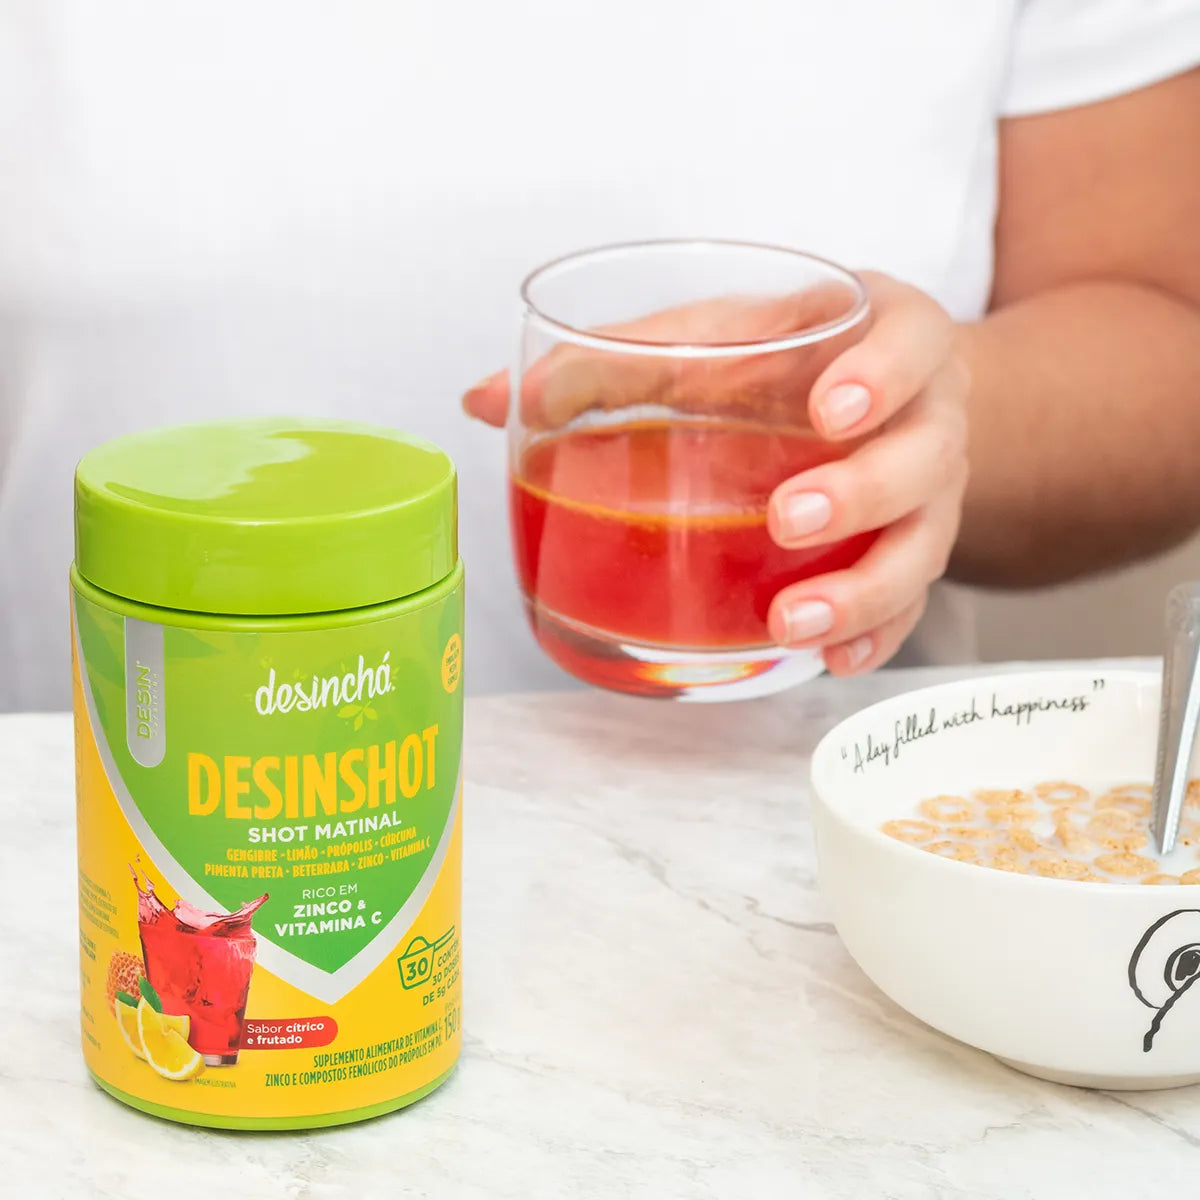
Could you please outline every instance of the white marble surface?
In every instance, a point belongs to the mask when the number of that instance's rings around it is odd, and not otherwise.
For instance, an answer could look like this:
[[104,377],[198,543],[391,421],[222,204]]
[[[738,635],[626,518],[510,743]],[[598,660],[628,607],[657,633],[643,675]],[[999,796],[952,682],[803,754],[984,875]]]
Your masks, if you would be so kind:
[[64,1198],[312,1200],[347,1197],[605,1197],[1004,1198],[1140,1197],[1194,1191],[1200,1155],[1200,1090],[1117,1095],[1073,1090],[1031,1080],[920,1026],[873,989],[842,950],[816,894],[806,798],[807,753],[836,718],[882,695],[950,675],[899,671],[852,683],[824,680],[781,700],[718,708],[658,704],[595,693],[481,700],[470,704],[464,930],[466,1051],[452,1082],[413,1109],[358,1126],[300,1135],[210,1133],[157,1121],[120,1106],[87,1081],[78,1048],[71,730],[66,716],[0,717],[0,1195]]

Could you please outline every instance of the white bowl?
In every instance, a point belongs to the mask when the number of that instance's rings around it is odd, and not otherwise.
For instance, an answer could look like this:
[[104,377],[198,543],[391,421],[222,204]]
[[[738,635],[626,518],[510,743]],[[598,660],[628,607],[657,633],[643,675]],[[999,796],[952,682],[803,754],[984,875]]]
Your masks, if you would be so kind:
[[1200,977],[1200,887],[1079,882],[1014,874],[939,857],[880,833],[883,820],[915,815],[915,803],[925,797],[1063,779],[1093,785],[1152,781],[1160,681],[1156,672],[1055,670],[976,679],[912,692],[865,709],[837,726],[822,740],[813,757],[814,819],[821,889],[847,951],[882,991],[920,1020],[1031,1075],[1080,1086],[1125,1089],[1172,1087],[1200,1081],[1200,986],[1190,988]]

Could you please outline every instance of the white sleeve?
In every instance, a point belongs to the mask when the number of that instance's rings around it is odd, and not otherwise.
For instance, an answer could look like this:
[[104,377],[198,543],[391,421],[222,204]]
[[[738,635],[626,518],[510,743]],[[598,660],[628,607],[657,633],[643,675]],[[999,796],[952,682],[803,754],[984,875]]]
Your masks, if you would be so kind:
[[1019,0],[1009,73],[1000,108],[1002,116],[1019,116],[1095,102],[1143,87],[1200,64],[1200,0]]

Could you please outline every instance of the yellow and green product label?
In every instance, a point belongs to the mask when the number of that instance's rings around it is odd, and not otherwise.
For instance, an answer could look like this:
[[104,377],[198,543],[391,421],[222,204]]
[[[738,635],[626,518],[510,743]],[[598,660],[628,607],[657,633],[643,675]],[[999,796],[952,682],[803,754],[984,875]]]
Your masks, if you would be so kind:
[[284,1127],[334,1123],[396,1108],[432,1090],[453,1068],[461,1043],[461,781],[463,596],[460,571],[429,593],[381,610],[377,619],[242,623],[195,617],[192,624],[160,624],[136,606],[113,601],[76,579],[74,618],[82,1027],[86,1064],[105,1088],[141,1108],[188,1122],[237,1127]]

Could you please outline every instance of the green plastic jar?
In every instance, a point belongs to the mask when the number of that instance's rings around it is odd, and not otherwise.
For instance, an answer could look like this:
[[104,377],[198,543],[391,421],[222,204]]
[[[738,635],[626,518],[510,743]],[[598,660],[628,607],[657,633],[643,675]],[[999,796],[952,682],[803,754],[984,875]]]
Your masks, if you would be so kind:
[[192,1124],[245,1129],[313,1128],[367,1118],[412,1103],[438,1086],[453,1070],[461,1046],[461,785],[463,577],[456,536],[456,475],[450,459],[436,447],[397,431],[336,421],[273,418],[195,424],[126,436],[91,451],[76,469],[76,557],[72,571],[83,1052],[91,1074],[106,1091],[142,1111]]

